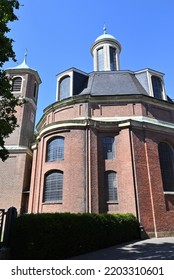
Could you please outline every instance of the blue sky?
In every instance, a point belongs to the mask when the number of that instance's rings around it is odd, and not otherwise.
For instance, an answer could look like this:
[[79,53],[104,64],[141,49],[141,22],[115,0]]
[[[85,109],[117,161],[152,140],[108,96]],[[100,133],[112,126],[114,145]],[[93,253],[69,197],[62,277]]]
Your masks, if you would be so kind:
[[40,119],[44,108],[55,101],[56,95],[56,74],[57,74],[69,68],[74,67],[86,72],[93,72],[93,60],[90,52],[90,48],[96,38],[103,33],[103,26],[106,22],[107,32],[113,35],[122,44],[122,51],[120,57],[121,70],[132,70],[134,71],[146,68],[150,68],[165,73],[165,85],[168,95],[174,99],[174,0],[86,0],[68,0],[64,1],[58,0],[19,0],[22,5],[19,11],[16,11],[19,20],[10,24],[11,30],[10,36],[15,40],[14,46],[14,50],[16,54],[17,62],[9,61],[5,66],[6,68],[18,66],[23,60],[26,47],[28,51],[27,63],[31,68],[37,70],[42,80],[40,88],[36,123]]

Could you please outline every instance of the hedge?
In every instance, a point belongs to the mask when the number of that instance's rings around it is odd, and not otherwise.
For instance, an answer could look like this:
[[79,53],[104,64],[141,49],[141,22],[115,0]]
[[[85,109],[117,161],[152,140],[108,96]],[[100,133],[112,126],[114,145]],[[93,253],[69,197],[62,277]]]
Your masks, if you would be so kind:
[[111,246],[139,238],[139,224],[135,217],[131,214],[81,214],[59,213],[53,214],[28,214],[19,216],[14,224],[11,245],[11,253],[12,259],[29,259],[33,260],[52,259],[66,259],[76,255]]

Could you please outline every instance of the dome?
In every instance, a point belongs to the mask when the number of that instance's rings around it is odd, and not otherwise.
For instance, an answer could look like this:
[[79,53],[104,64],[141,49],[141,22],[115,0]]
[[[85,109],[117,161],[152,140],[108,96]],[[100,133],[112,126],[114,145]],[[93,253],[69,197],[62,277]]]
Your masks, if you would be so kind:
[[95,42],[99,41],[97,40],[110,39],[115,40],[117,39],[113,36],[109,34],[105,33],[101,35],[96,38]]
[[104,24],[103,33],[103,34],[97,37],[95,41],[96,42],[100,40],[107,39],[117,40],[116,39],[116,38],[110,34],[107,33],[107,30],[105,25]]

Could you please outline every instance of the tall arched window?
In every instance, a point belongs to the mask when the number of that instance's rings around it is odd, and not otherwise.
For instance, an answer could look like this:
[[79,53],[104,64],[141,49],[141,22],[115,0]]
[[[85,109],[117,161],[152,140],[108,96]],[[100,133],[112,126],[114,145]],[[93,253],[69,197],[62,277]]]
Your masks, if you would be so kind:
[[117,173],[113,171],[109,171],[105,172],[105,182],[107,190],[108,196],[108,201],[117,201],[118,199],[118,195],[117,191],[118,185],[117,177]]
[[108,159],[110,160],[115,159],[115,141],[114,137],[106,136],[107,137],[103,137],[102,140],[103,155],[103,159]]
[[59,86],[59,98],[60,100],[70,97],[70,77],[68,76],[63,77],[60,81]]
[[12,91],[15,92],[20,92],[21,91],[22,79],[21,77],[15,77],[14,79],[13,77],[12,84]]
[[162,88],[162,83],[160,78],[156,76],[153,76],[151,77],[153,90],[154,97],[159,99],[163,99],[162,92],[163,91]]
[[52,172],[46,175],[45,178],[44,185],[44,189],[43,202],[62,202],[63,194],[63,172],[59,171],[52,171]]
[[115,71],[116,69],[116,48],[111,47],[109,48],[110,52],[110,69],[111,71]]
[[99,71],[103,71],[104,69],[104,57],[103,48],[101,48],[97,50],[97,70]]
[[62,137],[56,137],[58,138],[54,138],[50,140],[47,144],[46,160],[47,162],[51,162],[61,160],[65,159],[64,158],[64,138]]
[[162,142],[158,144],[158,148],[160,164],[162,178],[163,184],[163,188],[165,192],[170,191],[174,192],[174,153],[172,147],[168,144],[164,142]]

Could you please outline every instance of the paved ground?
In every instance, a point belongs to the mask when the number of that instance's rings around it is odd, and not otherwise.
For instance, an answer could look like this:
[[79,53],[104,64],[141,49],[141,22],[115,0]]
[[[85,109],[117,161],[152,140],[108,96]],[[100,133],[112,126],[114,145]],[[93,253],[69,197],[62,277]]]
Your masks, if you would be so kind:
[[137,260],[135,259],[143,260],[141,259],[148,260],[174,260],[174,237],[170,237],[166,238],[157,238],[147,239],[142,241],[134,242],[129,243],[115,246],[82,255],[73,258],[71,259],[78,260]]

